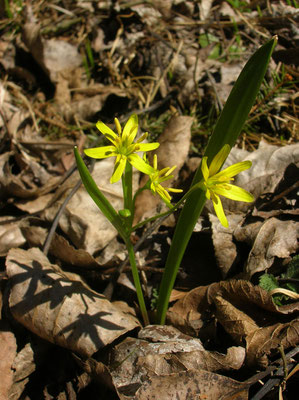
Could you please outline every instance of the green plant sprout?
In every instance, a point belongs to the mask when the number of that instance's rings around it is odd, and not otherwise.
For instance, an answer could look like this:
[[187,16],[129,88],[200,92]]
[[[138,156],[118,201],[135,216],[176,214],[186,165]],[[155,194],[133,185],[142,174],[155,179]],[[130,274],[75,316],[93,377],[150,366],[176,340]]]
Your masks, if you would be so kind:
[[[170,192],[180,192],[180,189],[168,188],[161,184],[169,179],[173,178],[172,173],[176,166],[165,168],[159,171],[157,157],[153,157],[153,166],[148,162],[146,156],[142,158],[136,153],[152,151],[158,148],[159,143],[141,143],[147,136],[147,132],[135,141],[138,129],[138,117],[133,113],[122,130],[119,120],[115,119],[117,134],[100,120],[96,125],[99,130],[112,144],[85,150],[86,155],[93,158],[100,158],[115,157],[115,163],[110,182],[114,183],[122,179],[124,205],[123,209],[116,211],[96,185],[81,157],[76,146],[74,150],[79,173],[85,188],[102,212],[116,229],[124,241],[127,248],[141,314],[145,325],[150,324],[140,282],[131,236],[132,232],[139,227],[162,216],[172,213],[183,205],[175,230],[161,282],[157,303],[156,322],[164,325],[171,291],[174,285],[180,263],[196,222],[202,210],[207,199],[211,199],[217,216],[224,227],[228,227],[228,222],[224,212],[219,195],[238,201],[252,202],[254,199],[252,195],[243,189],[231,184],[234,176],[251,166],[251,161],[237,163],[221,171],[222,166],[226,159],[239,134],[253,104],[264,76],[269,60],[277,39],[273,38],[256,52],[249,60],[242,71],[224,107],[210,139],[202,160],[190,188],[177,204],[172,205]],[[168,207],[168,211],[145,220],[133,227],[136,197],[144,190],[151,190],[154,195],[158,195]],[[132,181],[132,166],[148,176],[148,182],[133,195]]]

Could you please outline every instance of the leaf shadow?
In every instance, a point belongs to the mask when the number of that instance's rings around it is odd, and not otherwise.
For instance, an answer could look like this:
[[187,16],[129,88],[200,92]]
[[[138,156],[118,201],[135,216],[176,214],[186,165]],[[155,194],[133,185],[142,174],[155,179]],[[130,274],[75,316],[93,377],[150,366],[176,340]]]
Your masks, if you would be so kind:
[[[23,284],[27,287],[21,300],[10,306],[11,314],[19,316],[21,320],[26,319],[26,325],[30,330],[30,324],[35,332],[34,325],[40,325],[42,321],[35,322],[33,317],[27,314],[32,314],[32,310],[43,304],[49,303],[49,308],[55,315],[61,311],[56,308],[61,306],[67,297],[71,298],[75,294],[79,295],[85,308],[85,312],[74,312],[72,321],[61,329],[53,333],[53,341],[67,333],[69,333],[64,341],[75,343],[82,337],[89,337],[97,349],[102,348],[105,344],[100,337],[99,330],[123,331],[125,327],[103,318],[108,315],[112,315],[112,312],[106,311],[100,311],[93,314],[89,314],[89,307],[87,299],[95,303],[98,299],[106,300],[104,296],[93,291],[84,286],[80,281],[72,281],[63,276],[59,277],[59,273],[51,268],[44,268],[40,262],[36,260],[30,261],[31,265],[27,265],[16,260],[10,260],[15,263],[22,272],[17,273],[11,277],[11,288],[13,289],[16,285]],[[45,316],[48,320],[52,315]]]

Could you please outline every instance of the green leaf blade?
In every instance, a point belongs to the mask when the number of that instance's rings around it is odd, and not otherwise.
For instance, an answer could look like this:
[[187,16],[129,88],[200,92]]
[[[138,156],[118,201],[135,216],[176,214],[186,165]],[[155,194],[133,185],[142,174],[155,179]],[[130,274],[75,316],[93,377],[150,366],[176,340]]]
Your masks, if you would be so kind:
[[99,189],[92,177],[82,158],[79,153],[79,152],[76,146],[74,150],[75,157],[79,173],[82,181],[87,191],[96,204],[105,216],[111,223],[116,229],[119,233],[124,239],[128,237],[128,234],[124,226],[121,218],[113,207],[107,199]]
[[[215,156],[226,143],[232,148],[239,135],[254,102],[265,74],[272,53],[277,41],[276,36],[256,51],[246,64],[239,76],[234,86],[224,107],[206,148],[204,156],[208,156],[208,165]],[[172,241],[160,287],[158,303],[157,304],[157,323],[164,324],[170,295],[181,262],[186,248],[193,231],[194,227],[203,208],[206,200],[205,194],[201,189],[196,190],[188,197],[179,217]],[[202,180],[201,164],[195,174],[191,187]]]

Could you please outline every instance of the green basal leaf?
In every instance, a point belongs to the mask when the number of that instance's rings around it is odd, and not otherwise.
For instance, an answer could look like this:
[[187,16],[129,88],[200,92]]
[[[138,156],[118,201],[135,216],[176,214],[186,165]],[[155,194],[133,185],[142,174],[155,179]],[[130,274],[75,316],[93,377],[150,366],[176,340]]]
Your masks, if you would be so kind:
[[74,150],[75,157],[79,173],[80,173],[81,179],[87,191],[96,204],[102,212],[125,240],[128,236],[128,233],[124,224],[121,218],[113,207],[107,199],[99,189],[88,170],[83,160],[78,151],[77,147],[75,147]]
[[[232,149],[240,132],[253,105],[263,79],[273,50],[276,44],[277,38],[273,38],[259,49],[253,55],[246,64],[236,82],[223,109],[209,142],[204,155],[208,157],[208,165],[223,146],[227,143]],[[165,323],[165,318],[169,299],[181,261],[197,220],[204,206],[206,199],[205,192],[199,188],[197,189],[188,197],[178,220],[171,246],[166,263],[165,269],[160,287],[159,296],[157,307],[157,322],[161,324]],[[201,165],[200,165],[192,182],[192,186],[201,181],[202,178]]]

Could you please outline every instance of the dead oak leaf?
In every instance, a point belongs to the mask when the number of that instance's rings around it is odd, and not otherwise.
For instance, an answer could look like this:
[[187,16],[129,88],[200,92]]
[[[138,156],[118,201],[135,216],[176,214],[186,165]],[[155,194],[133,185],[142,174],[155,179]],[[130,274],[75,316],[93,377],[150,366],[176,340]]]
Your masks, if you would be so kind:
[[123,313],[103,296],[92,290],[79,280],[71,279],[55,264],[51,264],[45,255],[37,248],[33,248],[26,251],[21,249],[10,249],[6,261],[6,270],[11,287],[9,298],[9,307],[12,314],[15,319],[37,335],[48,341],[69,349],[84,356],[90,356],[95,352],[102,348],[127,332],[139,326],[137,320],[131,315]]

